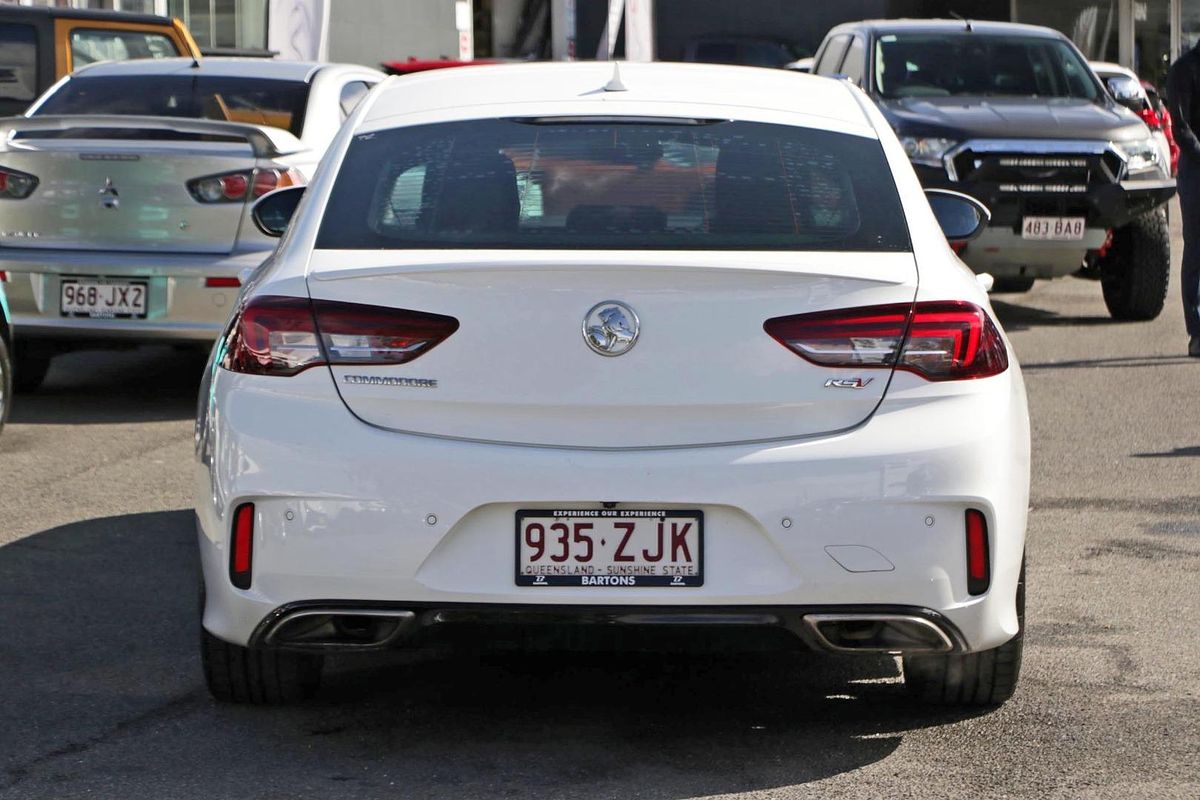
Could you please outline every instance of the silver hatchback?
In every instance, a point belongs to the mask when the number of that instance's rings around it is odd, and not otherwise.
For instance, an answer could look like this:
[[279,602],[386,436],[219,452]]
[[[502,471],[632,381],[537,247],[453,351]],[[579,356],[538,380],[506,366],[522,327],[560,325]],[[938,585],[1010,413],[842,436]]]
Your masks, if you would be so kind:
[[102,64],[81,70],[53,87],[23,116],[0,121],[0,276],[4,276],[16,334],[15,383],[25,391],[40,385],[53,355],[67,350],[153,342],[208,343],[222,330],[239,291],[241,277],[264,261],[276,243],[253,226],[249,210],[255,199],[275,189],[307,182],[330,141],[351,109],[384,75],[360,66],[238,59],[168,60]]

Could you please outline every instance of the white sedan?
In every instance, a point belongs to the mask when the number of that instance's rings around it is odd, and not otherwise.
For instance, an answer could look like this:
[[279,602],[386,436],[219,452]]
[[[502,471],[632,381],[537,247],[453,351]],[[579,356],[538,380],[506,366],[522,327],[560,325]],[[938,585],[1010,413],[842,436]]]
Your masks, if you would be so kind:
[[205,590],[202,649],[208,686],[223,701],[278,702],[305,697],[317,687],[324,652],[421,645],[432,638],[518,625],[724,626],[834,653],[901,653],[907,686],[929,702],[1002,703],[1014,691],[1021,657],[1030,434],[1021,373],[982,288],[946,242],[978,231],[987,213],[967,198],[941,192],[927,200],[900,145],[871,102],[847,82],[750,68],[694,65],[579,63],[488,66],[387,80],[348,119],[310,187],[281,189],[258,201],[254,218],[265,232],[288,234],[250,285],[214,354],[201,393],[196,494]]

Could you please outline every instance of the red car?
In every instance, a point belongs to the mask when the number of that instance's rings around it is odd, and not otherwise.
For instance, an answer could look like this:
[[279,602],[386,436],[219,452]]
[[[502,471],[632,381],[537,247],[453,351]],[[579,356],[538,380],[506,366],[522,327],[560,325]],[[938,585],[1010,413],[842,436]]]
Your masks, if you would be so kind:
[[384,71],[390,75],[403,75],[437,69],[488,64],[502,63],[495,59],[482,59],[467,61],[452,59],[418,59],[410,57],[405,61],[382,62],[381,66]]

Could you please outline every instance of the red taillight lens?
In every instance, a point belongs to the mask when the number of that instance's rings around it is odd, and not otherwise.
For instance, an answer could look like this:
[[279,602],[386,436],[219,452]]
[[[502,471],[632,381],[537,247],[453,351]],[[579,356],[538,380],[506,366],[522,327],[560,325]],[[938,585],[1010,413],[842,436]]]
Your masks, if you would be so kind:
[[229,573],[231,581],[235,587],[245,590],[250,588],[252,575],[252,565],[254,522],[254,506],[251,502],[237,506],[234,515],[231,536],[230,561]]
[[253,196],[256,198],[276,189],[303,184],[303,178],[293,169],[261,169],[255,172],[253,184]]
[[828,367],[895,368],[913,372],[930,381],[974,379],[996,375],[1008,368],[1007,354],[999,331],[983,309],[960,300],[879,306],[779,317],[764,322],[764,330],[779,342],[810,362]]
[[454,333],[459,327],[458,319],[415,311],[323,300],[310,301],[303,298],[266,296],[251,299],[238,313],[227,337],[223,366],[235,372],[289,376],[316,365],[385,365],[406,363],[424,354]]
[[307,368],[324,362],[309,301],[303,298],[267,296],[254,298],[240,309],[233,322],[225,342],[226,350],[222,363],[224,367],[234,372],[286,376],[293,375]]
[[37,187],[39,180],[36,176],[6,168],[0,168],[0,199],[24,199],[30,196]]
[[0,271],[0,282],[7,282],[8,278],[8,275],[6,271]]
[[1162,128],[1162,120],[1158,112],[1150,108],[1143,108],[1139,113],[1140,118],[1144,121],[1151,130],[1157,130]]
[[972,596],[986,593],[990,583],[990,566],[987,523],[985,515],[980,510],[968,509],[965,513],[968,591]]
[[249,197],[257,198],[275,189],[304,183],[301,177],[294,169],[264,168],[259,170],[234,172],[197,178],[188,182],[187,187],[193,198],[202,203],[240,202]]

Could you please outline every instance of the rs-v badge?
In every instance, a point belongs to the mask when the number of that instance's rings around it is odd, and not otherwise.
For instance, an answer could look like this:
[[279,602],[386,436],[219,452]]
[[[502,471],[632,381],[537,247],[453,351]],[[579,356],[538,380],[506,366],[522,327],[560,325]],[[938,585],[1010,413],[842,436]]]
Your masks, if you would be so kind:
[[871,378],[853,378],[849,379],[830,379],[825,382],[824,387],[827,388],[852,389],[862,389],[867,387],[875,379]]

